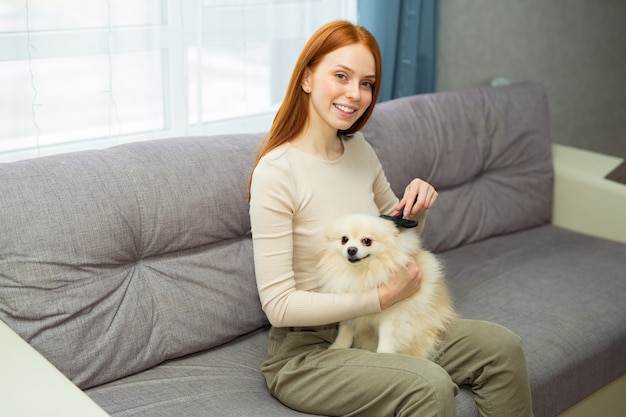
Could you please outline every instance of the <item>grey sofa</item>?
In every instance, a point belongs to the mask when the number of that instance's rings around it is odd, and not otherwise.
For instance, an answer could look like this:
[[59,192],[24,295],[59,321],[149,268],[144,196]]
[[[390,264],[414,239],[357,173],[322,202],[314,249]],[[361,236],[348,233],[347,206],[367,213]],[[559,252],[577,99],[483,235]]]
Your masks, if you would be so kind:
[[[249,172],[262,133],[206,137],[187,137],[123,145],[106,149],[0,164],[0,318],[6,325],[0,334],[0,356],[10,358],[20,354],[9,350],[14,331],[91,399],[112,416],[304,416],[282,405],[268,393],[258,367],[266,355],[267,321],[259,304],[255,284],[246,188]],[[427,178],[441,193],[429,217],[423,236],[426,246],[441,254],[458,311],[465,317],[489,320],[506,325],[522,337],[532,385],[536,417],[553,417],[626,373],[626,244],[558,227],[552,219],[554,174],[547,99],[542,86],[531,81],[508,86],[408,97],[379,104],[363,133],[376,150],[397,195],[412,177]],[[45,407],[45,414],[71,415],[73,400],[46,403],[37,399],[38,369],[13,369],[0,375],[0,404],[13,415],[30,415],[30,407]],[[470,392],[463,386],[457,400],[459,417],[478,416]],[[35,391],[24,393],[30,385],[18,381],[23,371]],[[590,212],[581,214],[580,223],[594,217]],[[95,407],[78,415],[99,415]],[[27,350],[18,340],[15,351]]]

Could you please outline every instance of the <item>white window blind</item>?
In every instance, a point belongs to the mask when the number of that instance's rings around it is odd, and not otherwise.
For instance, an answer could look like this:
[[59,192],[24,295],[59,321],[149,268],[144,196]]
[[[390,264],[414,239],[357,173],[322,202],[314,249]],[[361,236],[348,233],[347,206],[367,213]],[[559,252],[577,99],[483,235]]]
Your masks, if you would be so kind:
[[295,61],[306,40],[322,24],[335,19],[356,20],[356,0],[56,0],[0,1],[0,162],[92,148],[100,148],[133,141],[180,136],[240,132],[257,132],[267,130],[281,101]]

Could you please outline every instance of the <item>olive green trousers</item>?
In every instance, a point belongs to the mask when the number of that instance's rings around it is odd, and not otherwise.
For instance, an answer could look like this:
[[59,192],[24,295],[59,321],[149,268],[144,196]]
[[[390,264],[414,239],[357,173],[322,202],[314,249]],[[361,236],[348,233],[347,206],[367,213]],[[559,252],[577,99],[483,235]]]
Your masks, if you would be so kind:
[[442,343],[439,357],[434,361],[403,355],[376,353],[361,349],[327,349],[337,334],[337,325],[309,328],[272,328],[269,336],[268,357],[261,367],[271,393],[288,407],[302,412],[332,416],[357,416],[384,417],[388,416],[443,417],[455,416],[455,397],[459,385],[470,385],[482,417],[532,417],[531,397],[526,365],[519,337],[504,327],[485,321],[459,319],[451,326]]

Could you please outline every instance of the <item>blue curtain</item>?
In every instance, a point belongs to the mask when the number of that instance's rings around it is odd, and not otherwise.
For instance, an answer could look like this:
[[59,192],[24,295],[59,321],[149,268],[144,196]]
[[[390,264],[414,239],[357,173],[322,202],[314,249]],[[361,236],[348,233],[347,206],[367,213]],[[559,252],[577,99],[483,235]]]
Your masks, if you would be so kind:
[[439,0],[358,0],[358,23],[368,29],[376,38],[381,49],[383,68],[383,74],[379,101],[416,94],[434,92],[436,88],[437,48],[439,11]]

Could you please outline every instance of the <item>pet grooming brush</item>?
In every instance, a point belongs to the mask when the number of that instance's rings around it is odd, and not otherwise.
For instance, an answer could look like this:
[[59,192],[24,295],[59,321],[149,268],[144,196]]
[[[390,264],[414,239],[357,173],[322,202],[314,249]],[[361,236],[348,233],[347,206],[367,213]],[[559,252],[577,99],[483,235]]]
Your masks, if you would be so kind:
[[418,221],[413,220],[409,219],[403,217],[402,211],[398,211],[394,216],[384,215],[380,215],[381,218],[394,222],[397,227],[404,228],[413,228],[418,226]]

